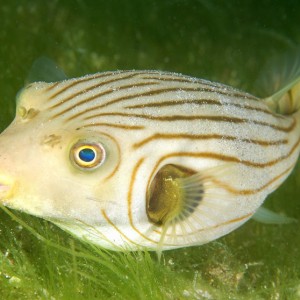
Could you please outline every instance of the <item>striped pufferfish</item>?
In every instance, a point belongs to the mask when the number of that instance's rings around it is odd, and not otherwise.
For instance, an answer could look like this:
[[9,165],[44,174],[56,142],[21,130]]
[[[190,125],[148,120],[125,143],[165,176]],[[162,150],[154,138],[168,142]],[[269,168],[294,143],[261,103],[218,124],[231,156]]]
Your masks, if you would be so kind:
[[136,249],[163,250],[203,244],[223,236],[243,224],[255,214],[265,198],[283,182],[293,169],[298,158],[300,146],[300,79],[293,80],[273,96],[262,100],[233,88],[225,85],[178,74],[155,71],[117,71],[93,74],[78,78],[49,83],[37,82],[29,84],[18,95],[15,119],[0,136],[0,200],[3,205],[46,219],[80,238],[113,250]]

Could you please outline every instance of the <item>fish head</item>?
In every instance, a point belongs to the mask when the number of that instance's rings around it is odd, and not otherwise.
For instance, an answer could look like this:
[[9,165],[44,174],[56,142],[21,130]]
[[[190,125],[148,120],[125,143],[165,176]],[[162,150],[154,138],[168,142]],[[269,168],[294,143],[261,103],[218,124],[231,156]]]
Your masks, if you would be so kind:
[[[80,129],[75,122],[65,125],[62,118],[52,118],[48,108],[50,103],[43,99],[45,98],[46,83],[35,83],[20,93],[18,99],[15,119],[0,136],[0,202],[9,207],[26,212],[30,214],[49,219],[73,219],[90,220],[97,219],[104,204],[111,202],[114,197],[111,184],[109,179],[117,167],[120,152],[117,145],[113,139],[106,133]],[[103,191],[99,199],[99,190]]]

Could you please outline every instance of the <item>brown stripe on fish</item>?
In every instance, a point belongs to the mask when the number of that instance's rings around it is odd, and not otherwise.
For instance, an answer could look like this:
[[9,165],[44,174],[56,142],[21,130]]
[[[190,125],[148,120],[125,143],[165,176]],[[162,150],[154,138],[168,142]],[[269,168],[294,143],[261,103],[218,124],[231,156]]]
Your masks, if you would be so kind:
[[102,209],[101,212],[103,216],[107,223],[113,227],[117,232],[129,242],[132,244],[137,245],[135,246],[140,246],[140,245],[136,243],[127,237],[128,236],[124,234],[116,225],[117,224],[114,224],[110,218],[109,218],[104,209]]
[[[156,76],[143,76],[144,79],[151,79],[149,80],[157,79],[157,80],[171,83],[174,82],[180,82],[188,84],[195,84],[204,86],[209,87],[215,91],[217,93],[225,94],[230,96],[239,98],[253,100],[258,101],[260,100],[256,97],[250,94],[240,91],[236,90],[231,87],[225,85],[215,84],[212,82],[205,80],[198,79],[190,77],[183,77],[176,76],[178,77]],[[231,90],[230,94],[226,94],[226,89]]]
[[[119,79],[122,80],[122,78],[126,79],[140,75],[147,74],[155,74],[158,72],[154,71],[147,71],[141,70],[143,71],[127,70],[120,70],[118,71],[110,71],[98,73],[90,75],[77,78],[73,80],[72,81],[69,85],[65,85],[67,81],[61,81],[57,82],[52,85],[48,86],[45,90],[46,91],[50,91],[54,88],[59,85],[64,85],[61,90],[57,91],[52,95],[48,99],[51,100],[58,96],[69,89],[73,88],[77,85],[98,79],[113,77],[110,82],[118,81]],[[103,81],[99,83],[100,87],[103,84],[108,83],[109,83],[109,80],[105,81]],[[119,76],[122,75],[125,74],[125,76]],[[157,79],[156,77],[153,78]]]
[[[100,105],[97,105],[88,109],[84,111],[84,113],[90,111],[96,110],[100,108],[106,107],[117,103],[137,98],[141,98],[147,96],[153,96],[170,92],[193,92],[197,93],[202,92],[210,93],[218,95],[218,94],[222,94],[230,97],[234,97],[234,95],[230,93],[222,91],[207,89],[195,86],[196,87],[187,87],[183,88],[175,86],[176,87],[166,87],[159,89],[142,92],[137,93],[124,96],[124,95],[111,100],[107,102]],[[87,98],[81,101],[81,105],[89,102],[104,95],[101,93],[97,94]],[[130,86],[133,87],[137,85],[135,84]],[[121,90],[121,86],[117,88]],[[150,83],[148,84],[152,84],[154,83]],[[77,106],[78,108],[78,104],[77,102]]]
[[199,79],[200,78],[191,77],[174,73],[167,73],[163,72],[165,73],[160,73],[154,74],[157,76],[151,75],[147,75],[143,76],[143,79],[147,80],[151,79],[150,80],[154,79],[162,81],[172,82],[174,81],[184,83],[201,84],[207,86],[213,87],[214,88],[218,88],[223,87],[219,84],[216,84],[216,83],[205,80]]
[[152,76],[146,75],[147,76],[142,76],[143,79],[148,80],[157,80],[167,82],[177,82],[191,84],[202,84],[206,86],[215,87],[217,88],[220,87],[219,85],[207,84],[208,83],[201,80],[190,77],[180,76],[181,75],[173,76],[163,75],[157,74],[156,76],[150,75]]
[[202,99],[180,100],[167,100],[169,101],[164,100],[163,102],[150,102],[140,104],[130,105],[125,106],[124,108],[128,109],[149,108],[157,108],[166,107],[179,106],[189,104],[195,104],[200,106],[205,105],[212,105],[230,107],[235,107],[247,110],[265,113],[266,114],[271,115],[277,118],[284,119],[286,119],[286,117],[281,115],[276,115],[271,111],[269,109],[256,106],[252,106],[245,104],[232,103],[226,102],[222,102],[218,100],[208,98],[206,99]]
[[[117,113],[113,112],[111,113],[99,113],[89,116],[85,117],[84,120],[89,120],[103,116],[115,116],[126,117],[133,118],[131,117],[139,118],[147,120],[153,120],[165,122],[178,121],[198,121],[200,120],[217,122],[234,123],[245,123],[259,125],[269,127],[273,129],[278,131],[289,132],[293,130],[296,124],[296,121],[293,117],[293,121],[288,127],[280,126],[276,125],[265,122],[249,119],[232,117],[219,116],[215,116],[207,115],[209,116],[193,115],[184,115],[158,116],[139,114],[121,113]],[[77,117],[85,114],[88,110],[78,113],[66,119],[65,122],[71,121]]]
[[203,134],[199,135],[193,134],[172,134],[156,133],[149,137],[142,140],[142,141],[136,143],[131,146],[135,149],[136,149],[146,144],[159,139],[165,140],[174,139],[180,139],[201,140],[216,139],[234,141],[238,141],[252,144],[256,144],[262,146],[270,146],[286,144],[288,143],[288,139],[283,139],[272,141],[263,140],[247,139],[241,138],[234,136],[225,135],[213,134]]
[[232,194],[239,195],[252,195],[258,193],[262,191],[284,176],[285,176],[290,172],[291,172],[295,165],[295,163],[293,163],[292,166],[289,167],[285,170],[273,178],[265,184],[258,188],[254,189],[247,189],[241,190],[243,189],[237,189],[233,187],[226,183],[222,182],[219,180],[215,178],[211,178],[211,182],[215,184],[219,187],[224,189],[228,192]]
[[[188,235],[194,234],[198,234],[198,233],[203,231],[210,230],[231,224],[242,221],[251,217],[254,213],[255,212],[250,212],[252,213],[249,213],[240,217],[231,219],[222,223],[217,224],[217,225],[200,229],[199,228],[196,232],[188,233]],[[177,236],[181,236],[180,234]]]
[[145,126],[137,125],[128,125],[122,124],[110,123],[98,122],[100,123],[95,123],[84,125],[80,127],[76,128],[76,130],[78,130],[86,128],[97,127],[101,127],[105,126],[106,127],[110,127],[127,130],[141,130],[145,129]]
[[[102,81],[99,83],[86,87],[83,89],[73,94],[72,94],[65,98],[59,100],[59,102],[49,107],[49,109],[56,108],[74,98],[80,95],[81,95],[85,94],[91,91],[107,85],[111,83],[122,81],[131,78],[135,77],[140,74],[133,73],[122,77],[118,76],[117,78],[113,77],[112,79],[108,80]],[[127,84],[123,86],[118,86],[117,90],[119,90],[126,89],[137,86],[152,85],[160,84],[158,82],[150,81],[146,82],[142,82],[142,83],[137,82],[133,84]],[[102,96],[105,95],[109,92],[113,93],[115,90],[111,88],[107,91],[104,91],[103,95],[101,93],[96,95]]]
[[295,151],[299,147],[300,141],[300,137],[288,153],[279,157],[279,158],[266,162],[255,162],[247,160],[243,160],[237,157],[233,156],[225,155],[217,153],[207,152],[176,152],[167,154],[161,157],[156,163],[148,179],[147,188],[148,190],[150,187],[150,183],[156,172],[163,161],[169,158],[176,157],[181,157],[200,158],[218,160],[222,162],[222,163],[226,162],[230,162],[239,164],[244,165],[249,167],[260,168],[271,167],[284,160],[289,158]]
[[53,89],[57,86],[62,85],[62,89],[58,91],[54,94],[50,96],[49,100],[53,99],[58,96],[62,93],[69,89],[70,89],[75,86],[87,82],[108,77],[114,77],[114,78],[125,73],[128,74],[128,73],[132,74],[137,75],[146,73],[146,71],[126,71],[121,70],[117,71],[110,71],[98,73],[73,79],[68,81],[72,81],[70,85],[66,85],[67,81],[67,80],[60,81],[56,82],[53,86],[48,86],[45,90],[45,91],[49,91]]
[[[109,72],[95,74],[95,75],[78,78],[49,97],[50,100],[54,98],[69,89],[81,83],[86,82],[93,80],[106,78],[113,77],[112,79],[106,81],[102,81],[93,87],[97,89],[97,85],[101,86],[109,82],[119,81],[118,80],[120,74],[125,74],[124,78],[125,77],[129,78],[137,76],[140,76],[140,79],[145,80],[156,80],[157,83],[161,84],[179,82],[184,83],[187,85],[192,85],[198,88],[209,87],[208,91],[209,90],[221,94],[228,95],[232,95],[233,97],[246,98],[254,100],[257,100],[257,98],[245,93],[240,92],[237,90],[230,89],[229,87],[224,86],[207,81],[201,80],[195,80],[195,78],[185,77],[181,75],[170,73],[163,74],[159,72],[153,71],[138,71],[131,70],[127,71]],[[178,90],[183,89],[185,88],[181,86],[178,86]],[[52,89],[54,87],[49,87],[48,90]],[[65,84],[65,80],[60,83]],[[231,90],[230,93],[226,90],[228,89]],[[150,73],[153,76],[149,76]],[[87,89],[90,90],[90,87]],[[86,88],[83,89],[86,90]]]
[[124,75],[129,77],[131,73],[132,74],[135,76],[146,73],[144,72],[146,71],[123,71],[119,70],[121,71],[111,71],[98,73],[73,79],[69,85],[66,85],[67,81],[61,81],[57,82],[53,85],[49,86],[45,91],[49,91],[57,86],[61,85],[63,86],[61,90],[57,91],[52,95],[50,96],[49,100],[53,99],[61,94],[67,90],[72,88],[77,85],[98,79],[102,79],[108,77],[112,77],[118,79],[118,78],[122,79],[121,75],[130,73],[129,75]]
[[[251,217],[254,213],[255,212],[250,212],[252,213],[249,213],[240,217],[231,219],[213,226],[202,228],[192,232],[187,232],[184,234],[176,234],[176,238],[186,238],[186,236],[197,234],[200,232],[201,232],[218,228],[222,226],[230,225],[231,224],[242,221],[246,219]],[[157,229],[158,230],[152,231],[160,234],[162,234],[161,230]],[[166,237],[170,236],[174,236],[171,234],[167,234],[166,232]],[[175,242],[174,246],[178,245]]]
[[136,178],[138,171],[145,159],[144,157],[142,158],[140,158],[138,162],[135,165],[132,172],[130,182],[129,188],[127,196],[128,215],[129,223],[135,232],[136,232],[145,239],[153,243],[157,244],[158,242],[152,239],[151,239],[144,234],[139,231],[136,227],[133,222],[132,209],[132,201],[133,189]]
[[108,77],[116,73],[112,72],[106,72],[104,73],[97,73],[90,76],[86,76],[74,79],[68,84],[65,84],[68,82],[64,81],[57,82],[58,85],[62,85],[62,88],[50,96],[49,95],[48,100],[51,100],[55,98],[69,89],[84,82],[86,82],[105,77]]
[[46,87],[44,91],[47,92],[51,91],[53,89],[58,86],[61,82],[59,81],[57,82],[56,82],[52,84],[50,84]]
[[[69,107],[58,113],[52,116],[52,119],[54,119],[64,114],[65,114],[73,109],[86,104],[96,98],[100,97],[116,92],[116,90],[112,88],[109,89],[104,91],[90,97],[77,102]],[[137,82],[133,87],[132,84],[128,84],[123,86],[119,86],[117,90],[119,91],[123,89],[127,89],[130,88],[144,86],[155,85],[158,83],[154,82],[155,83],[149,82],[146,83],[142,82]],[[74,95],[71,95],[71,96],[65,99],[50,107],[48,108],[51,109],[58,107],[63,104],[67,101],[73,98]],[[92,107],[92,110],[101,108],[105,106],[106,105],[100,105],[96,107]],[[87,109],[86,111],[90,110],[91,109]]]
[[[100,109],[119,102],[141,97],[147,96],[151,96],[167,92],[174,91],[179,91],[178,87],[166,88],[155,90],[148,91],[143,93],[137,93],[129,95],[124,96],[124,95],[114,99],[102,104],[93,106],[71,117],[73,119],[79,116],[88,112]],[[105,95],[110,94],[117,91],[111,88],[110,89],[103,91],[82,100],[67,108],[61,112],[60,112],[51,117],[53,119],[67,112],[76,107],[77,108]],[[127,84],[124,86],[119,86],[117,90],[127,89],[128,88],[132,88],[139,85],[135,84]],[[63,103],[59,102],[54,106],[49,109],[54,108],[61,105]],[[150,82],[150,83],[142,83],[140,84],[146,86],[150,85],[154,84]],[[194,88],[191,90],[196,91]],[[158,83],[153,83],[156,84]]]
[[120,145],[117,140],[117,139],[110,135],[106,133],[99,131],[101,132],[96,132],[99,133],[101,135],[106,136],[115,142],[116,146],[117,146],[118,156],[118,160],[116,166],[112,171],[111,173],[106,176],[103,180],[104,181],[106,181],[115,175],[115,174],[118,170],[121,164],[122,155],[121,154],[121,149]]
[[[105,103],[89,108],[88,111],[106,107],[113,104],[123,101],[130,100],[134,98],[138,98],[146,96],[152,96],[169,92],[201,92],[212,93],[217,95],[219,94],[234,97],[240,96],[244,99],[253,100],[252,98],[248,98],[246,93],[242,95],[234,92],[228,91],[225,89],[207,88],[203,88],[200,83],[197,85],[190,83],[191,87],[187,86],[183,87],[182,86],[164,87],[164,88],[155,90],[153,89],[149,91],[136,93],[131,95],[122,96],[111,100]],[[131,79],[141,74],[141,72],[136,72],[124,76],[111,79],[96,84],[90,87],[84,88],[83,90],[70,95],[66,98],[59,101],[55,104],[49,108],[54,108],[58,107],[77,96],[82,94],[86,94],[87,92],[100,87],[105,86],[105,84],[120,80]],[[111,88],[107,91],[103,91],[80,101],[70,107],[65,109],[64,111],[57,114],[58,116],[69,111],[70,110],[75,107],[86,104],[91,101],[95,99],[115,91],[115,90]],[[133,88],[136,86],[162,84],[160,81],[155,81],[147,81],[143,83],[138,83],[134,82],[123,86],[118,86],[116,89],[117,91],[122,89]],[[72,82],[69,87],[78,83],[74,82]],[[137,78],[141,80],[143,78],[139,77]],[[69,89],[66,86],[65,89]],[[54,95],[56,96],[58,92]]]
[[231,87],[224,84],[219,83],[194,77],[183,75],[176,73],[170,73],[162,72],[164,73],[157,72],[152,74],[148,73],[147,74],[142,76],[143,78],[147,80],[151,80],[155,79],[160,81],[171,82],[169,83],[175,82],[179,82],[189,84],[193,84],[200,85],[208,87],[215,89],[222,89],[223,91],[228,89],[234,91],[240,95],[239,97],[242,98],[249,97],[249,99],[255,100],[259,100],[258,98],[252,95]]

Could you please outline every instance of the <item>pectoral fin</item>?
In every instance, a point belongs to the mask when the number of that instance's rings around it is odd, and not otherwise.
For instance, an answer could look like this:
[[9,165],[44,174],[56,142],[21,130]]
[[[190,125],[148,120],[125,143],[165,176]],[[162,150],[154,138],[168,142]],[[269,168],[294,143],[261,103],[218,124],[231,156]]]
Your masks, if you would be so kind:
[[148,220],[153,224],[152,231],[160,232],[160,237],[157,248],[158,257],[160,257],[163,246],[166,239],[173,244],[179,243],[194,244],[197,239],[194,233],[207,224],[215,224],[216,220],[222,213],[223,207],[226,207],[230,201],[230,196],[222,191],[222,187],[218,186],[217,179],[233,175],[232,172],[231,164],[226,164],[197,172],[191,169],[177,165],[169,164],[164,166],[157,172],[152,181],[146,196],[146,209]]
[[189,169],[175,165],[170,164],[163,167],[156,175],[151,184],[149,193],[147,195],[147,212],[149,220],[156,225],[159,226],[163,225],[169,222],[176,222],[187,218],[195,209],[201,201],[204,192],[202,179],[200,175]]

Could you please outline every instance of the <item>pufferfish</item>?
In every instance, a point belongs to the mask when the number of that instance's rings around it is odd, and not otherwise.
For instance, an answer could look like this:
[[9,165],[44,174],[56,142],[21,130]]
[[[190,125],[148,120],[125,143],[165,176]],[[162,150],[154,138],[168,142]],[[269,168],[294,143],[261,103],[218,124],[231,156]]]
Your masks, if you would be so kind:
[[225,85],[174,73],[133,70],[106,72],[54,82],[35,82],[26,86],[18,95],[15,119],[0,136],[0,202],[7,207],[25,212],[48,220],[79,238],[112,250],[135,250],[139,249],[164,250],[203,244],[225,235],[240,226],[256,214],[265,198],[281,184],[293,170],[298,158],[300,146],[300,81],[299,74],[274,95],[261,100],[249,94]]

